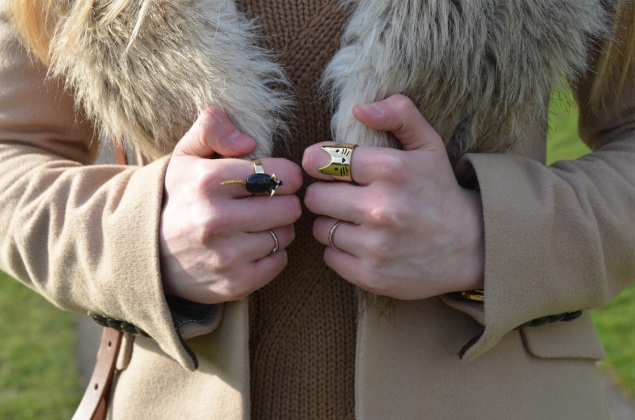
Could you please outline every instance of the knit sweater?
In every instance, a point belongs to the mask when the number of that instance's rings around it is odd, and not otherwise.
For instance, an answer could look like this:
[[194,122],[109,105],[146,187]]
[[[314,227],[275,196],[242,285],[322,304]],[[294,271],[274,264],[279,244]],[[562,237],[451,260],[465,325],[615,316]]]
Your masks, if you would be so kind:
[[[354,374],[356,306],[353,286],[342,279],[323,263],[323,246],[312,237],[313,216],[305,208],[302,217],[295,225],[296,239],[288,249],[290,265],[270,284],[252,295],[250,299],[250,339],[252,419],[336,419],[353,418],[354,404]],[[304,149],[314,143],[331,139],[329,124],[330,112],[326,99],[319,93],[319,80],[323,69],[337,49],[347,14],[345,9],[338,6],[339,0],[302,1],[298,0],[246,0],[240,6],[249,17],[259,17],[263,47],[274,51],[290,78],[297,100],[292,127],[293,140],[287,145],[279,140],[275,154],[300,163]],[[305,176],[304,187],[311,181]],[[298,194],[302,200],[304,189]]]

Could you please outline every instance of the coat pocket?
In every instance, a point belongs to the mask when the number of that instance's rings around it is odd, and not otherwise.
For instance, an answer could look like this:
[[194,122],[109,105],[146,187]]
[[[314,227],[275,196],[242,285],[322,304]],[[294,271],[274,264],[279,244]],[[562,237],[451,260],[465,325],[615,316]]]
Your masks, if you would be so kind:
[[535,357],[544,358],[580,358],[596,360],[603,360],[606,356],[591,317],[590,311],[584,311],[580,317],[570,322],[557,322],[536,327],[524,327],[520,331],[523,342],[528,352]]

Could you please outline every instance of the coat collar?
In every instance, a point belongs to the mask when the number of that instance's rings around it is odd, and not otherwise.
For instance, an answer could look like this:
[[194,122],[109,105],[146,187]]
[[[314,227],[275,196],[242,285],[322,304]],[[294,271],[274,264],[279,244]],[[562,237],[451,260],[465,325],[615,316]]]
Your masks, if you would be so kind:
[[[606,34],[606,14],[599,0],[564,0],[558,3],[547,0],[492,2],[488,0],[347,0],[352,12],[340,49],[325,70],[323,86],[333,103],[332,131],[337,141],[372,145],[397,146],[390,134],[369,130],[354,119],[350,110],[355,104],[371,102],[399,92],[409,96],[444,139],[452,160],[469,151],[507,151],[524,139],[523,128],[529,125],[545,128],[550,91],[565,78],[575,82],[586,69],[593,39]],[[93,12],[80,21],[60,20],[51,45],[52,59],[51,74],[64,77],[80,105],[106,136],[120,138],[150,157],[162,155],[170,151],[203,109],[215,103],[225,109],[239,128],[260,142],[255,155],[270,155],[275,133],[287,130],[287,117],[292,98],[273,87],[288,83],[283,70],[267,51],[258,46],[258,29],[239,12],[232,0],[195,0],[184,4],[177,0],[147,1],[142,9],[127,8],[106,23],[94,24],[108,9],[109,0],[96,0]]]

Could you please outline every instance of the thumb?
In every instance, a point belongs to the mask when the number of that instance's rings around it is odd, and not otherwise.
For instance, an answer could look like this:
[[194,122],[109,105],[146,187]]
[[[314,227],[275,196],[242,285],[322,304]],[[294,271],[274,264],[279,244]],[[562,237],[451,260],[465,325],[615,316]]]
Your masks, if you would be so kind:
[[433,150],[446,150],[442,139],[422,115],[412,101],[404,95],[396,94],[386,99],[370,104],[358,105],[353,108],[353,114],[361,123],[374,130],[392,132],[402,145],[404,150],[428,149]]
[[196,121],[190,129],[176,145],[173,155],[178,156],[184,155],[202,157],[212,157],[216,154],[231,157],[237,157],[247,155],[255,150],[256,146],[256,142],[250,137],[240,131],[222,109],[214,107],[210,107],[201,113]]

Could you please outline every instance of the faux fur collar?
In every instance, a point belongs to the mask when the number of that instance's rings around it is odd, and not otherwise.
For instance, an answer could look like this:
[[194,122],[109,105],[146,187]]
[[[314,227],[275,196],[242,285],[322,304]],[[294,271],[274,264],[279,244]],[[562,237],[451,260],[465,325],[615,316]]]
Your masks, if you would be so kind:
[[[324,84],[335,109],[332,125],[335,140],[351,143],[395,146],[389,134],[370,131],[355,120],[350,109],[356,104],[371,102],[399,92],[409,96],[442,136],[453,159],[469,151],[506,151],[523,139],[523,128],[530,125],[546,128],[547,105],[551,89],[564,77],[574,81],[587,70],[592,41],[606,34],[606,14],[599,0],[356,0],[348,0],[353,11],[340,48],[325,71]],[[52,44],[52,75],[65,77],[78,102],[105,135],[118,137],[153,158],[169,152],[202,110],[215,103],[223,107],[241,129],[259,141],[258,156],[271,154],[274,135],[286,129],[286,112],[292,100],[275,87],[287,83],[283,70],[258,44],[257,27],[238,12],[232,0],[147,0],[123,11],[107,24],[96,25],[110,0],[95,0],[92,10],[80,21],[60,20]],[[70,11],[81,0],[63,0]]]

